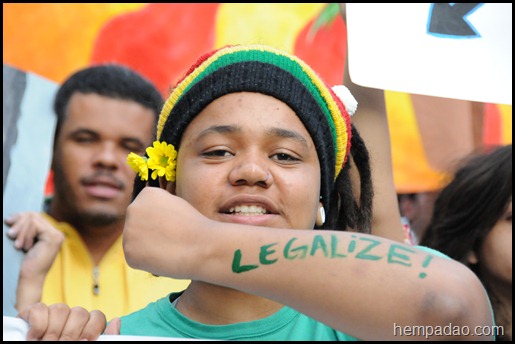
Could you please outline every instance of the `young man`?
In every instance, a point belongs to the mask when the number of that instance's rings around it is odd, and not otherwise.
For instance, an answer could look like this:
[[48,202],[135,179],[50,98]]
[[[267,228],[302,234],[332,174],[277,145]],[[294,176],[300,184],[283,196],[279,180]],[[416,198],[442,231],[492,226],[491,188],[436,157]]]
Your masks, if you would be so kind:
[[47,303],[64,303],[70,306],[81,306],[87,309],[100,309],[111,317],[123,315],[140,308],[167,292],[183,290],[189,282],[155,277],[145,272],[132,269],[126,263],[122,247],[122,234],[126,210],[131,198],[135,174],[126,163],[127,152],[136,151],[142,153],[153,137],[155,125],[163,100],[154,85],[145,78],[124,66],[111,64],[91,67],[79,71],[69,77],[60,88],[56,96],[54,108],[58,118],[55,133],[52,165],[55,192],[44,213],[32,213],[14,214],[5,221],[11,226],[8,234],[14,241],[15,247],[26,252],[19,276],[16,308],[20,311],[26,306],[40,301]]

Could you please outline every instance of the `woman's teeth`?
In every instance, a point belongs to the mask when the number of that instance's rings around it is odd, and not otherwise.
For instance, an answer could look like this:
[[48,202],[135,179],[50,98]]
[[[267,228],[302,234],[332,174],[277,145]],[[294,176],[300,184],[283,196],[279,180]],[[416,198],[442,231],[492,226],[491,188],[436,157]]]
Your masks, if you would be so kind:
[[260,215],[265,214],[267,213],[266,209],[256,205],[249,205],[251,206],[246,205],[231,207],[229,211],[230,214],[247,215]]

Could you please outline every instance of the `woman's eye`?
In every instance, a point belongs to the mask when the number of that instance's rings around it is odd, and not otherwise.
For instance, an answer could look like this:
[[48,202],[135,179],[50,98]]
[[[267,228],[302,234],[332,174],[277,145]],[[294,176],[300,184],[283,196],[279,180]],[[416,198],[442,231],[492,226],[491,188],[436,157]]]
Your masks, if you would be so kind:
[[284,153],[277,153],[272,156],[272,159],[275,159],[281,161],[299,161],[299,159],[292,156],[288,154]]

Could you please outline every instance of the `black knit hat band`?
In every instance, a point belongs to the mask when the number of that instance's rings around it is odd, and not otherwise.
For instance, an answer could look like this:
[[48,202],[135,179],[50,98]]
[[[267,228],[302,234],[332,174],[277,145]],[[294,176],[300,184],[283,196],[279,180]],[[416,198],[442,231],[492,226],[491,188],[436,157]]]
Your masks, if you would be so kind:
[[256,92],[272,96],[286,103],[297,115],[309,133],[314,142],[321,167],[321,194],[324,207],[329,207],[330,192],[335,178],[335,145],[332,138],[331,129],[325,115],[311,92],[296,78],[289,72],[272,64],[255,61],[247,61],[228,65],[218,69],[202,78],[182,95],[173,107],[163,128],[160,140],[173,144],[178,150],[180,146],[180,141],[187,126],[206,106],[216,99],[227,94],[239,92]]

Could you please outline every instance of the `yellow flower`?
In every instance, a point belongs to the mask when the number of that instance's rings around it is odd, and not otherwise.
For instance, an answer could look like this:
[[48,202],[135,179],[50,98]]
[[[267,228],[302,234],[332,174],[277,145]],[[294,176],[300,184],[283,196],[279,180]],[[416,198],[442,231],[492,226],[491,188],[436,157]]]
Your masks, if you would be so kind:
[[147,181],[148,179],[148,173],[147,158],[143,157],[131,152],[128,156],[127,158],[127,162],[132,169],[136,172],[137,172],[140,177],[143,181]]
[[149,158],[147,162],[148,168],[153,170],[151,177],[155,180],[159,176],[166,176],[166,180],[171,181],[175,181],[175,172],[177,152],[172,144],[168,144],[165,142],[154,141],[153,146],[146,149],[147,154]]

